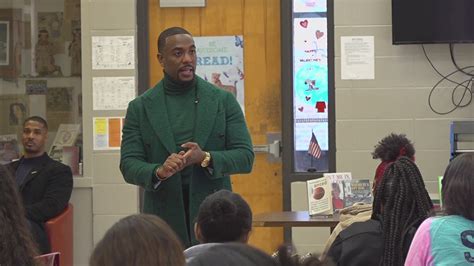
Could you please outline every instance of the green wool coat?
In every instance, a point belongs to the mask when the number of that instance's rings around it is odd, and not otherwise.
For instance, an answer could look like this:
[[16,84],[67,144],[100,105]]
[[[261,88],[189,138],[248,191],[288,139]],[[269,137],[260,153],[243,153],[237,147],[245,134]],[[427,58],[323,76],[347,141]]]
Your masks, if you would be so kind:
[[231,190],[230,174],[239,173],[249,173],[253,167],[254,155],[251,140],[241,108],[233,95],[207,82],[197,76],[197,96],[199,100],[195,109],[197,113],[196,117],[194,142],[198,143],[202,150],[211,152],[213,171],[210,172],[198,165],[193,165],[193,173],[190,180],[189,201],[191,240],[187,233],[180,172],[163,181],[155,190],[153,179],[155,171],[166,159],[170,154],[178,152],[169,121],[165,104],[165,94],[162,81],[139,97],[130,102],[127,111],[122,138],[120,168],[126,182],[140,186],[145,189],[143,212],[157,215],[166,221],[174,230],[181,239],[185,247],[197,243],[194,236],[193,224],[200,205],[206,196],[221,189]]

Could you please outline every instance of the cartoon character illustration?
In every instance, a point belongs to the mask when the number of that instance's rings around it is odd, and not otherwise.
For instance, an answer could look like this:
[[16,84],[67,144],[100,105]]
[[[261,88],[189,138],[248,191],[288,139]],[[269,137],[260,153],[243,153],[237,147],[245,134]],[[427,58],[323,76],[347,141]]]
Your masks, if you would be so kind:
[[236,87],[237,81],[236,82],[235,80],[233,85],[224,85],[220,79],[221,74],[219,73],[212,73],[211,78],[211,82],[218,87],[225,90],[230,92],[235,96],[237,96],[237,91]]
[[305,84],[309,87],[305,90],[308,91],[319,90],[318,86],[317,88],[316,85],[316,80],[306,79],[305,82]]
[[236,47],[240,47],[243,48],[244,42],[243,44],[243,40],[240,38],[241,37],[236,35],[235,38],[235,45]]

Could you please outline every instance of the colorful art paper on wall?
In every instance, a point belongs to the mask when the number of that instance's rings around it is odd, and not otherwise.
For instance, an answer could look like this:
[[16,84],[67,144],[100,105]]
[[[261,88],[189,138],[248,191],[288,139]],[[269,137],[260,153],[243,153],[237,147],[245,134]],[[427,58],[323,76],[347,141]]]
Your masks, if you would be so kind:
[[243,52],[244,44],[243,37],[238,35],[233,36],[217,36],[193,37],[197,48],[197,64],[196,71],[197,75],[221,88],[230,92],[236,97],[243,111],[244,111],[244,73]]
[[[328,116],[329,100],[328,42],[327,7],[327,0],[293,0],[293,122],[294,144],[294,163],[296,172],[323,172],[328,170],[329,130]],[[313,138],[321,150],[320,156],[313,156],[309,152]]]
[[93,133],[94,150],[119,150],[121,144],[122,136],[121,132],[123,127],[124,119],[123,117],[94,117],[93,120]]

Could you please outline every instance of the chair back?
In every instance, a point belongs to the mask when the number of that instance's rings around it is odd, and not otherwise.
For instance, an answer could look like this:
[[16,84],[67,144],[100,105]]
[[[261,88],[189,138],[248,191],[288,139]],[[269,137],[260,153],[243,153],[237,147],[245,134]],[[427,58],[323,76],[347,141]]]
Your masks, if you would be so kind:
[[60,264],[60,253],[58,252],[55,252],[51,253],[45,254],[35,257],[35,259],[40,265],[49,266],[59,266]]
[[53,218],[52,218],[45,223],[45,227],[51,247],[51,251],[60,253],[61,261],[61,266],[73,266],[73,206],[70,202],[66,207],[60,214]]

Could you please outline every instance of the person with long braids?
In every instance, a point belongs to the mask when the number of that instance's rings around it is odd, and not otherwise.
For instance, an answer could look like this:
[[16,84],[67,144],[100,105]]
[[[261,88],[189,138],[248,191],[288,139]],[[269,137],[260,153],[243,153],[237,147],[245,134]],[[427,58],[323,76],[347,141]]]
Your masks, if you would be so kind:
[[371,219],[364,222],[354,223],[340,233],[329,250],[328,255],[339,265],[371,265],[398,266],[403,264],[412,240],[418,227],[429,215],[432,210],[433,205],[424,184],[422,175],[412,159],[402,156],[392,163],[388,164],[381,179],[376,188]]
[[23,206],[21,203],[21,199],[15,183],[4,166],[0,165],[0,265],[36,265],[34,258],[38,253],[27,223]]
[[472,205],[474,197],[474,154],[470,154],[466,153],[456,157],[450,163],[444,173],[442,183],[442,197],[446,216],[429,218],[420,225],[411,244],[405,264],[409,266],[434,265],[474,265],[474,209]]
[[[407,138],[405,134],[399,134],[391,133],[383,138],[376,144],[372,153],[372,158],[381,160],[376,169],[373,184],[373,191],[375,191],[376,186],[381,182],[384,172],[388,165],[392,163],[400,157],[405,156],[414,161],[415,159],[415,149],[413,143]],[[363,222],[369,220],[372,215],[372,204],[355,204],[352,206],[348,206],[340,211],[340,221],[334,229],[326,242],[325,247],[322,253],[321,258],[326,256],[329,249],[341,231],[345,229],[355,222]]]

